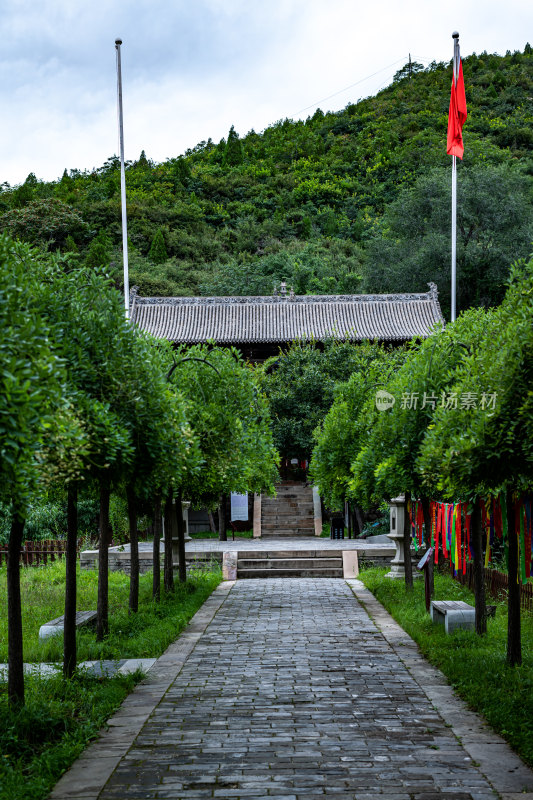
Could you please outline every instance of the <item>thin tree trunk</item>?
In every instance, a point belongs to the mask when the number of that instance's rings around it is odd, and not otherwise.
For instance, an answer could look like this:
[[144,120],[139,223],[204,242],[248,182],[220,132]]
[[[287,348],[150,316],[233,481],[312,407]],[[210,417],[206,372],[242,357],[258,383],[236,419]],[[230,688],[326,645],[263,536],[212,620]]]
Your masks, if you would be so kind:
[[108,551],[109,535],[109,514],[110,488],[108,478],[102,478],[100,485],[99,543],[98,576],[97,624],[96,629],[96,641],[102,641],[109,631],[108,610],[108,571],[109,555]]
[[210,531],[213,533],[217,533],[216,525],[215,525],[213,513],[209,510],[208,514]]
[[475,624],[476,632],[479,636],[485,634],[487,629],[485,589],[484,580],[483,550],[482,539],[481,510],[478,497],[475,499],[470,526],[471,542],[474,553],[473,565],[474,575],[475,611]]
[[405,492],[404,532],[403,540],[404,544],[404,560],[405,582],[406,590],[413,590],[413,580],[411,556],[411,530],[408,511],[408,503],[410,499],[410,492]]
[[180,582],[185,583],[187,578],[186,569],[185,542],[185,523],[183,518],[182,497],[181,490],[178,490],[176,498],[177,532],[178,534],[178,577]]
[[20,554],[25,520],[20,520],[15,511],[12,518],[8,547],[7,570],[8,629],[8,698],[11,706],[24,705],[23,640],[20,577]]
[[219,541],[227,541],[226,524],[226,495],[221,493],[219,503]]
[[166,592],[170,592],[174,589],[173,566],[172,541],[175,515],[173,510],[172,491],[170,489],[165,501],[164,518],[164,588]]
[[362,533],[364,526],[364,521],[362,513],[360,508],[356,503],[354,506],[354,519],[355,523],[354,527],[354,531],[356,531],[356,536],[358,536]]
[[139,548],[137,522],[137,512],[135,492],[132,485],[128,485],[126,489],[129,526],[130,548],[130,580],[129,603],[129,614],[137,613],[138,609],[139,585]]
[[63,673],[65,677],[71,678],[75,671],[77,662],[76,641],[76,583],[78,521],[77,514],[77,487],[75,483],[69,483],[67,491],[67,540],[65,560],[66,569],[65,592],[64,639]]
[[347,511],[348,523],[348,538],[351,539],[352,537],[352,520],[349,501],[345,500],[345,514]]
[[[431,534],[432,526],[430,504],[429,498],[425,495],[421,495],[421,500],[423,512],[425,529],[426,531],[426,536],[429,548],[431,545]],[[432,558],[426,568],[428,573],[430,597],[434,598],[434,581],[433,560]]]
[[509,544],[508,551],[508,624],[507,651],[507,661],[511,667],[522,664],[521,641],[520,593],[519,572],[519,555],[518,532],[515,525],[515,512],[512,491],[507,489],[506,496],[508,539]]
[[153,598],[158,603],[160,599],[160,580],[161,576],[160,561],[160,543],[162,535],[161,504],[161,496],[158,492],[154,499],[153,524]]

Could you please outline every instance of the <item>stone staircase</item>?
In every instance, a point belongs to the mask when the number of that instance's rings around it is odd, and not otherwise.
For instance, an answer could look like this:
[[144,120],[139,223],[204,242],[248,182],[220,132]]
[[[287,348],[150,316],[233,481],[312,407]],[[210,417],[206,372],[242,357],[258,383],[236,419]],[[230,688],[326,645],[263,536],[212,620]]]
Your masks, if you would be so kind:
[[343,578],[343,563],[342,552],[338,550],[309,550],[287,551],[259,551],[239,551],[237,559],[237,579],[264,578]]
[[311,486],[305,483],[288,481],[276,485],[277,497],[261,497],[261,538],[310,537],[315,535],[314,522],[313,492]]

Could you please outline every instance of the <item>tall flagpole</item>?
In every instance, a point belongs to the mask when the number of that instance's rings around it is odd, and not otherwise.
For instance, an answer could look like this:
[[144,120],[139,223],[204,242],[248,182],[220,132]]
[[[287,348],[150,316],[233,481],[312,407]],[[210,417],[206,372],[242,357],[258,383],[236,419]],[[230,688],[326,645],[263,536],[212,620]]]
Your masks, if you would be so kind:
[[[456,156],[452,155],[452,211],[451,252],[451,322],[455,321],[456,317],[456,232],[457,210],[457,171]],[[459,46],[459,33],[455,31],[452,35],[454,42],[453,71],[453,81],[456,88],[459,71],[459,63],[460,59]]]
[[126,318],[129,318],[129,279],[128,256],[127,228],[126,191],[125,176],[124,153],[123,119],[122,96],[121,55],[120,47],[122,43],[121,39],[115,39],[117,75],[117,106],[119,137],[120,162],[121,174],[121,197],[122,219],[123,256],[124,276],[124,301]]

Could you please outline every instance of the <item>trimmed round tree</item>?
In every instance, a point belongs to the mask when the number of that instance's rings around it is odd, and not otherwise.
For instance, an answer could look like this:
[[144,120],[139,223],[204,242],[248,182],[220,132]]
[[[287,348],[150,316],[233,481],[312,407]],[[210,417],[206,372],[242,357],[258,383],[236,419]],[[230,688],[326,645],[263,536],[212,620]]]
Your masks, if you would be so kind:
[[448,496],[458,493],[471,498],[505,490],[509,549],[509,596],[507,660],[511,666],[521,663],[520,616],[520,594],[518,558],[519,546],[513,511],[514,493],[531,487],[533,479],[533,344],[533,259],[514,265],[505,298],[501,306],[493,312],[493,323],[478,347],[469,352],[457,369],[451,389],[459,395],[468,392],[476,396],[479,401],[475,407],[439,410],[422,446],[417,467],[424,480],[437,483]]

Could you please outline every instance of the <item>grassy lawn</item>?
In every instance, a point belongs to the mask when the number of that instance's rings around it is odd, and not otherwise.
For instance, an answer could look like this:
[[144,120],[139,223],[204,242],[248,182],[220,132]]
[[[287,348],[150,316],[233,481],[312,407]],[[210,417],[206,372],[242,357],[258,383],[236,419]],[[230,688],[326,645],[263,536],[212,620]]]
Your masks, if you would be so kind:
[[[425,657],[445,674],[449,682],[471,708],[483,714],[491,726],[507,740],[513,748],[529,765],[533,766],[533,614],[522,612],[522,645],[523,665],[513,669],[507,666],[505,659],[507,630],[507,612],[505,603],[497,603],[496,619],[488,619],[487,636],[479,637],[473,632],[457,631],[447,637],[442,626],[433,625],[425,609],[423,580],[416,581],[413,592],[407,594],[402,582],[383,579],[387,570],[375,568],[361,571],[360,578],[397,621],[418,644]],[[473,594],[447,575],[435,574],[435,599],[458,599],[474,604]],[[491,598],[488,603],[496,604]]]
[[[60,776],[81,752],[142,676],[141,672],[126,676],[116,675],[110,678],[98,678],[79,672],[72,681],[65,681],[61,675],[45,679],[26,677],[26,706],[15,712],[7,706],[6,683],[0,683],[0,800],[43,800]],[[140,578],[139,613],[130,617],[127,612],[129,577],[115,571],[109,574],[110,634],[104,642],[96,644],[94,633],[87,630],[78,634],[78,660],[112,659],[159,656],[185,627],[190,619],[221,581],[221,569],[215,568],[212,572],[193,575],[184,586],[176,582],[174,594],[163,596],[159,604],[153,603],[151,597],[151,572]],[[47,566],[25,568],[20,572],[23,604],[24,651],[25,661],[62,661],[62,636],[39,643],[38,636],[39,625],[63,614],[65,570],[63,562],[57,562]],[[97,571],[78,571],[78,610],[96,609]],[[0,571],[0,661],[7,661],[7,626],[6,571],[4,566]]]
[[81,753],[89,741],[95,737],[100,729],[141,677],[142,673],[134,673],[127,676],[116,675],[111,678],[101,679],[81,674],[67,682],[59,675],[43,680],[33,677],[26,678],[26,705],[17,712],[8,707],[5,686],[0,683],[0,800],[44,800],[61,775]]
[[[81,629],[78,634],[78,660],[114,659],[158,656],[180,633],[193,615],[221,580],[221,570],[199,573],[182,585],[176,581],[174,594],[163,596],[159,605],[151,600],[152,574],[148,573],[140,577],[139,612],[135,615],[128,616],[129,577],[121,572],[109,572],[109,612],[110,634],[103,642],[97,644],[93,631]],[[38,636],[40,626],[64,613],[64,589],[65,571],[64,562],[60,561],[44,566],[21,569],[21,583],[23,614],[24,661],[62,661],[62,636],[54,637],[40,643]],[[94,570],[82,570],[78,569],[77,609],[82,610],[96,609],[98,572]],[[7,610],[6,567],[0,568],[0,662],[7,662]]]

